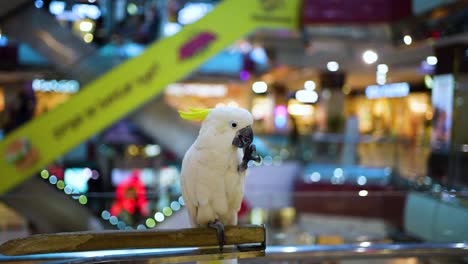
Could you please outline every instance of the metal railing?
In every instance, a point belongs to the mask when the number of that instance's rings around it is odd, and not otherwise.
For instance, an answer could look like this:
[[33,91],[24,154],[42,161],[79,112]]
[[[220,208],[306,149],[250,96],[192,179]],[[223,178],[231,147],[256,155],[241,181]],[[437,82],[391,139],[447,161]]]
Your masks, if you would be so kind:
[[468,244],[464,243],[429,243],[395,244],[371,244],[368,242],[363,242],[359,244],[332,245],[282,246],[272,246],[267,248],[265,258],[271,260],[302,260],[304,259],[317,261],[326,260],[357,259],[395,258],[420,257],[468,257]]
[[170,263],[205,260],[215,260],[235,258],[243,259],[247,258],[246,262],[253,263],[269,263],[279,261],[299,261],[307,260],[307,262],[330,260],[359,259],[406,258],[412,257],[421,258],[442,258],[459,259],[468,258],[468,243],[423,243],[401,244],[361,244],[336,245],[328,246],[323,245],[303,246],[267,246],[265,257],[259,257],[258,251],[243,252],[233,248],[220,252],[216,249],[183,248],[161,249],[140,249],[95,251],[68,253],[57,253],[20,256],[8,256],[0,255],[0,262],[31,262],[46,261],[52,263],[90,263],[131,261],[135,262]]

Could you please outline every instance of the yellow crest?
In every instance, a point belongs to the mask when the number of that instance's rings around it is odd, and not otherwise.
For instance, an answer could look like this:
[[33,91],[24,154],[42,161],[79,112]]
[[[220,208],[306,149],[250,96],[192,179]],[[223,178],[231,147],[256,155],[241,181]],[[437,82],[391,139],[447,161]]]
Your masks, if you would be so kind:
[[187,120],[201,121],[204,120],[211,110],[212,109],[196,108],[189,108],[189,111],[178,111],[180,116],[184,119]]

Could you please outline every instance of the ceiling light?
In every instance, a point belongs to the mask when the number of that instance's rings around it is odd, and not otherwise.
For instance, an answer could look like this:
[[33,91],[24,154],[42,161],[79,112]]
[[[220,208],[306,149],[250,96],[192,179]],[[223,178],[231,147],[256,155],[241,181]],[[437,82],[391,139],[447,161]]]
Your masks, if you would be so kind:
[[51,1],[49,5],[49,10],[51,14],[56,15],[62,14],[64,12],[66,4],[65,2],[55,1]]
[[259,82],[254,82],[252,85],[252,90],[256,93],[265,93],[267,91],[267,87],[268,88],[266,83],[262,81],[257,81]]
[[388,72],[388,66],[385,64],[380,64],[378,65],[377,66],[377,72],[382,73],[383,73],[383,74]]
[[338,71],[339,67],[339,64],[335,61],[331,61],[327,63],[327,69],[330,71],[334,72]]
[[138,7],[137,5],[133,3],[130,3],[126,6],[128,7],[126,8],[129,15],[135,15],[138,11]]
[[304,83],[304,88],[307,90],[314,90],[316,87],[316,83],[313,81],[309,80]]
[[306,104],[290,103],[287,108],[289,114],[292,115],[300,116],[307,115],[311,115],[313,112],[313,106]]
[[358,193],[359,196],[364,197],[368,195],[368,191],[366,190],[360,190]]
[[93,34],[89,33],[87,33],[83,36],[83,40],[87,43],[93,42],[92,41],[94,37]]
[[93,28],[93,23],[89,21],[81,21],[79,25],[80,30],[84,32],[90,32]]
[[317,102],[318,98],[318,96],[317,92],[309,90],[298,90],[295,95],[296,100],[303,103],[313,103]]
[[45,3],[41,0],[36,0],[35,3],[35,7],[38,8],[42,8],[44,4]]
[[410,45],[412,42],[412,37],[408,35],[405,35],[403,38],[403,40],[406,45]]
[[322,96],[324,99],[328,99],[327,100],[331,98],[331,91],[328,89],[324,89],[322,92]]
[[378,56],[377,53],[371,50],[368,50],[363,53],[362,58],[366,64],[370,64],[374,63],[378,60]]
[[437,57],[435,56],[428,56],[426,59],[427,64],[432,65],[436,65],[438,61]]
[[386,75],[384,74],[377,74],[376,81],[379,85],[382,85],[386,83]]
[[144,150],[146,155],[149,157],[154,157],[160,154],[161,153],[161,149],[160,146],[155,144],[150,144],[152,145],[147,145]]

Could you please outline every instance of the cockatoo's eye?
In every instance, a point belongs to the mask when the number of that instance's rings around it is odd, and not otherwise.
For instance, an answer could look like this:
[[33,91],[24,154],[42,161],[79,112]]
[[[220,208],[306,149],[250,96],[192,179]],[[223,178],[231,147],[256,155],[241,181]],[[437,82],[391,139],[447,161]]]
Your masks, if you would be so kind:
[[237,122],[231,121],[230,124],[232,128],[236,128],[237,126]]

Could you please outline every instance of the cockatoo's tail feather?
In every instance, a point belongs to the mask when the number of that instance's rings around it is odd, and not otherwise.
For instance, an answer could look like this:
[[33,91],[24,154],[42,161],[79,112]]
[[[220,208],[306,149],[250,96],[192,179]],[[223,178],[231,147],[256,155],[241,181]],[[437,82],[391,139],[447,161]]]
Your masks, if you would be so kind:
[[212,109],[194,108],[189,108],[189,111],[178,111],[180,116],[184,119],[189,120],[201,121],[204,120],[211,110]]

